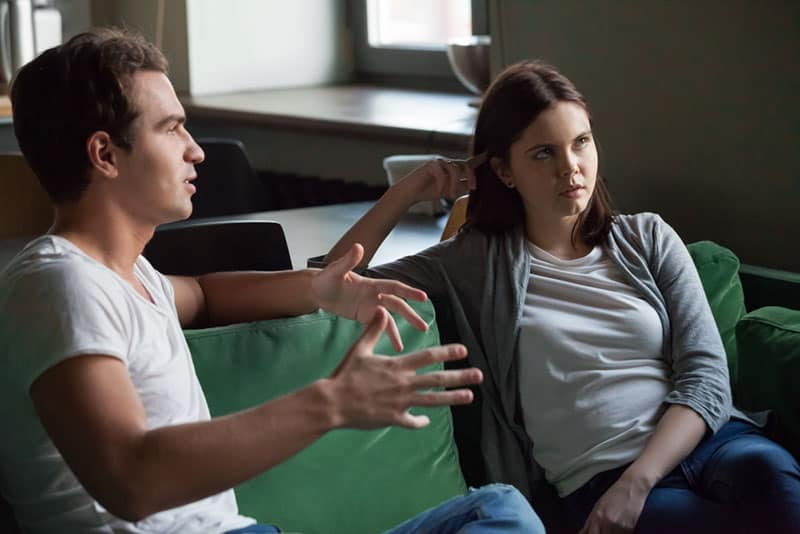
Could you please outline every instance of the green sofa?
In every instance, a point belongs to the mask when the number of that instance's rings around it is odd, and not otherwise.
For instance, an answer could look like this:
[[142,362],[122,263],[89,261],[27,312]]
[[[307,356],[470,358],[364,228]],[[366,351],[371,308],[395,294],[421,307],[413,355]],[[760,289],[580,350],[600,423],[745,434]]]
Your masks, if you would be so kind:
[[[459,461],[449,409],[424,409],[431,419],[430,427],[415,431],[396,428],[373,431],[333,431],[285,463],[236,488],[241,512],[262,521],[276,523],[285,530],[312,534],[342,534],[378,533],[445,499],[467,491]],[[731,251],[707,241],[689,245],[727,350],[736,403],[751,410],[774,408],[780,439],[798,457],[800,450],[800,350],[800,275],[741,266]],[[321,312],[304,316],[185,332],[213,415],[220,415],[283,395],[330,373],[360,332],[359,324]],[[408,352],[438,343],[438,333],[431,304],[413,304],[431,328],[423,334],[398,321]],[[384,335],[376,350],[382,354],[394,354]],[[760,307],[766,304],[776,304],[784,307]]]
[[[466,488],[459,466],[449,409],[425,410],[431,417],[431,426],[423,430],[334,431],[284,464],[235,489],[242,512],[289,530],[310,534],[373,533],[381,531],[449,497],[463,493]],[[800,401],[794,392],[800,391],[800,310],[800,275],[764,270],[741,268],[734,253],[709,241],[689,245],[728,353],[734,394],[740,407],[756,410],[773,408],[785,446],[800,454]],[[198,372],[213,413],[217,416],[286,393],[330,373],[360,331],[358,324],[320,312],[307,316],[186,332]],[[431,327],[424,335],[398,320],[408,352],[439,342],[431,304],[414,304]],[[746,312],[745,300],[791,305],[796,311],[773,307]],[[384,338],[377,350],[385,355],[394,353]]]

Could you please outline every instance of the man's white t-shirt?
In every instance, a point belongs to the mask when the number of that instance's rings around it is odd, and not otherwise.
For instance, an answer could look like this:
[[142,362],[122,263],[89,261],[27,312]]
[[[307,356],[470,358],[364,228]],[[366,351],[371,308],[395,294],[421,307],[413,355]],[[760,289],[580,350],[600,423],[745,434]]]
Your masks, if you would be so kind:
[[136,260],[135,273],[154,301],[142,297],[116,273],[91,258],[67,240],[56,236],[43,236],[30,243],[0,275],[0,427],[4,436],[0,443],[0,491],[13,508],[20,524],[29,532],[136,533],[221,532],[253,524],[254,520],[239,515],[232,489],[194,503],[155,514],[134,524],[111,515],[84,490],[49,438],[36,413],[28,389],[42,373],[65,359],[86,354],[105,354],[123,361],[144,407],[149,428],[206,420],[211,418],[177,316],[172,285],[141,256]]

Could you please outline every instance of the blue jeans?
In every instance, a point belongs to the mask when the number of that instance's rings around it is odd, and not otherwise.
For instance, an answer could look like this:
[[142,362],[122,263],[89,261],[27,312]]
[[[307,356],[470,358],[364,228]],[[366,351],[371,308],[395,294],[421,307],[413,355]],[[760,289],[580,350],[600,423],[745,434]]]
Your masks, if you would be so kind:
[[[679,532],[684,533],[746,532],[783,534],[800,532],[800,466],[790,453],[763,435],[759,428],[742,421],[734,420],[727,423],[714,435],[703,440],[687,458],[651,490],[636,527],[636,532],[643,533]],[[566,511],[575,532],[579,530],[596,502],[619,477],[628,466],[624,466],[597,475],[579,489],[564,498]]]
[[420,534],[425,533],[448,534],[507,533],[544,534],[545,528],[523,495],[511,486],[500,484],[492,484],[476,489],[471,489],[467,495],[453,498],[420,514],[390,530],[385,534]]
[[[467,495],[453,498],[412,518],[387,532],[386,534],[418,534],[427,533],[446,534],[509,533],[532,534],[544,534],[545,530],[541,522],[522,494],[511,486],[499,484],[491,484],[478,489],[471,489]],[[237,534],[276,533],[281,532],[276,527],[265,525],[252,525],[252,526],[230,531],[225,534]]]
[[224,534],[277,534],[281,532],[281,530],[275,526],[271,525],[263,524],[254,524],[249,526],[241,528],[228,531]]

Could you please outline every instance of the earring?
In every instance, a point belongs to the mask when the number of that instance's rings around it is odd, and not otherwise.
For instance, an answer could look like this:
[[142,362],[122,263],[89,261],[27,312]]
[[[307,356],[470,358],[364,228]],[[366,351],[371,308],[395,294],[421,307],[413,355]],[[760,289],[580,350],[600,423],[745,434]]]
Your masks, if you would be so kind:
[[515,187],[513,182],[509,180],[510,181],[505,182],[506,187],[509,189],[514,189],[514,187]]

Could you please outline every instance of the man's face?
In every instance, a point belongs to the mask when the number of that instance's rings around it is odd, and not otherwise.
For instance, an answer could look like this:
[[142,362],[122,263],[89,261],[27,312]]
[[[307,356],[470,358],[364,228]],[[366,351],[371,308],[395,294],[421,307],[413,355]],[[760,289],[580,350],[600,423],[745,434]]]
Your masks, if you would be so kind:
[[122,204],[129,215],[138,222],[155,225],[184,219],[190,216],[192,211],[191,197],[196,190],[192,182],[196,177],[195,165],[203,161],[204,153],[185,128],[185,113],[168,79],[163,73],[154,71],[139,71],[132,76],[132,99],[140,114],[131,126],[132,142],[130,151],[118,151],[119,188]]

